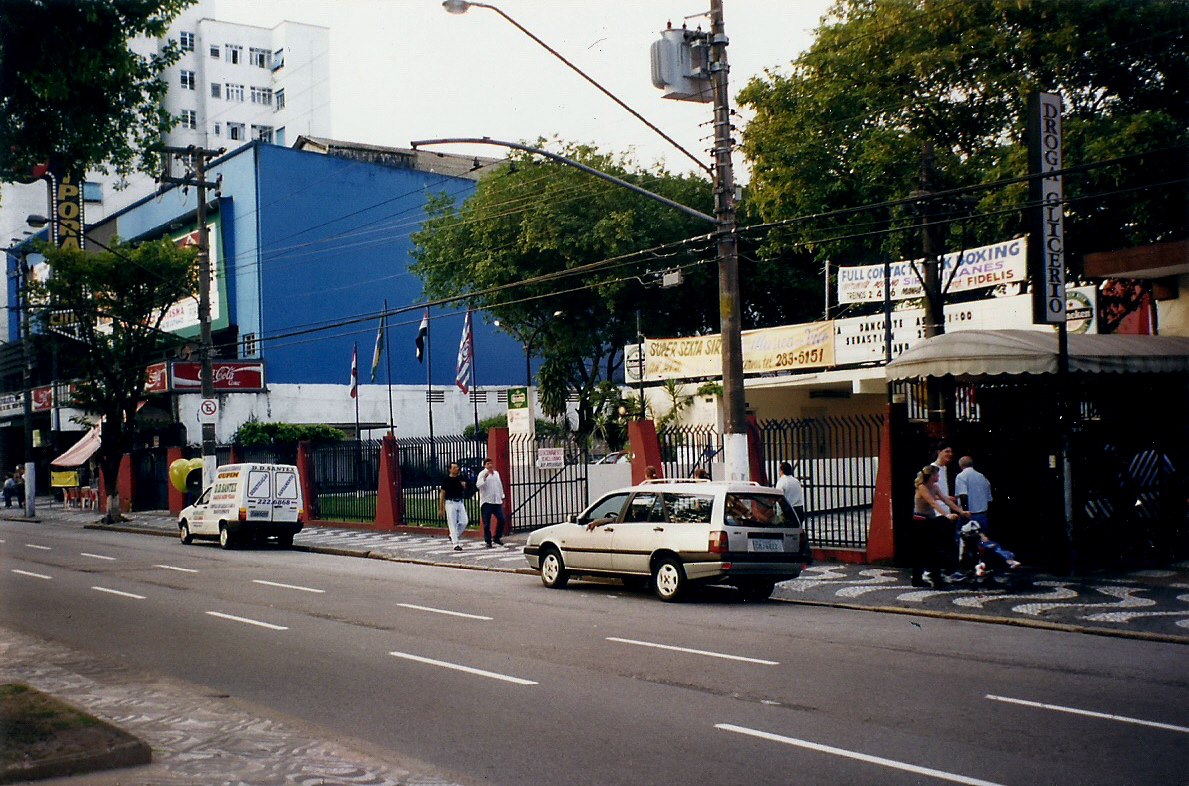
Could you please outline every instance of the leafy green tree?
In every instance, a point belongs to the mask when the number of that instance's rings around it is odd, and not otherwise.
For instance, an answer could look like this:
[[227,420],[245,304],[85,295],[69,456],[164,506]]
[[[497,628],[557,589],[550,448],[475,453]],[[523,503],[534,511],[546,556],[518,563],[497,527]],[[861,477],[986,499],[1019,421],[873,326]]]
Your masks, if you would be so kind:
[[[743,148],[752,164],[751,210],[764,221],[779,221],[906,198],[921,186],[922,148],[932,144],[937,159],[933,191],[1026,175],[1026,99],[1034,92],[1058,92],[1065,98],[1065,166],[1072,166],[1146,152],[1151,156],[1067,177],[1067,244],[1072,255],[1182,237],[1185,233],[1185,145],[1189,140],[1189,3],[1184,0],[1041,2],[1034,0],[972,0],[963,3],[892,0],[838,0],[817,32],[816,43],[785,72],[771,71],[746,85],[738,100],[756,113],[744,135]],[[766,237],[774,263],[817,274],[823,259],[848,262],[872,261],[885,252],[895,259],[919,255],[921,239],[911,231],[882,234],[884,229],[912,224],[912,213],[883,209],[792,222]],[[1024,184],[978,192],[965,204],[947,204],[943,210],[980,214],[982,219],[965,221],[950,247],[993,242],[1023,231]]]
[[[443,196],[432,200],[424,229],[415,235],[414,268],[430,298],[465,296],[469,303],[492,314],[510,334],[546,359],[540,375],[544,415],[555,416],[564,412],[567,390],[578,393],[578,431],[585,436],[594,430],[593,396],[600,383],[615,379],[623,363],[623,346],[636,340],[636,312],[647,335],[685,335],[718,329],[717,273],[709,225],[575,169],[552,163],[537,163],[530,154],[515,153],[508,164],[481,179],[474,195],[459,207]],[[704,180],[637,168],[626,156],[607,154],[585,145],[563,144],[562,154],[704,212],[710,209],[710,188]],[[662,290],[653,285],[662,271],[684,266],[684,283],[677,289]],[[639,252],[699,236],[700,241],[638,256]],[[535,279],[581,269],[581,274],[539,281]]]
[[192,0],[0,0],[0,182],[28,180],[35,165],[51,162],[66,171],[82,172],[90,168],[109,166],[123,176],[138,168],[152,172],[157,159],[148,151],[174,123],[160,104],[169,86],[159,77],[181,55],[176,42],[145,58],[129,49],[129,39],[138,35],[163,36],[172,18]]
[[198,278],[195,248],[184,249],[165,239],[132,246],[113,240],[110,251],[96,253],[42,246],[51,274],[44,282],[30,283],[29,296],[42,330],[61,345],[61,354],[70,356],[89,372],[72,393],[74,405],[102,418],[99,464],[108,494],[107,520],[119,521],[118,476],[121,458],[128,449],[135,429],[138,404],[144,396],[147,366],[163,357],[166,349],[180,344],[180,339],[159,329],[169,306],[196,293]]

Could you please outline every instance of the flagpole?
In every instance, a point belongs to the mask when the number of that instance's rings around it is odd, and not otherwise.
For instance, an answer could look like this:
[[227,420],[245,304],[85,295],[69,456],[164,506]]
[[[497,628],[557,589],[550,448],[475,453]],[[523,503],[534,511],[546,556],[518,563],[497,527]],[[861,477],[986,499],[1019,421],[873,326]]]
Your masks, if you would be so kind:
[[363,440],[360,429],[359,408],[357,357],[357,341],[353,345],[353,373],[354,377],[352,381],[354,387],[352,392],[355,403],[355,418],[356,436],[357,442]]
[[389,343],[388,328],[386,320],[388,308],[387,299],[384,299],[383,329],[385,349],[387,350],[385,354],[385,359],[387,379],[387,386],[389,413],[389,433],[394,435],[394,424],[391,367],[390,361],[391,349],[391,344]]
[[426,391],[428,415],[428,424],[431,447],[431,456],[435,456],[434,443],[434,428],[432,402],[432,368],[431,335],[432,331],[429,323],[427,310],[427,326],[425,339],[426,353]]
[[[474,411],[474,423],[476,439],[479,437],[479,419],[477,401],[478,386],[477,377],[477,361],[474,336],[473,321],[469,321],[470,327],[471,376],[471,394]],[[468,318],[471,312],[468,308]]]

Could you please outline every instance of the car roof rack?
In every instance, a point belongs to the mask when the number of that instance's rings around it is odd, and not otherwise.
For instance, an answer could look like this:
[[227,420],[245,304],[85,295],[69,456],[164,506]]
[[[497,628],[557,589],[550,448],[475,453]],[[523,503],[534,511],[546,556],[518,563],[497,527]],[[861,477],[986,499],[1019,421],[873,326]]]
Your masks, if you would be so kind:
[[637,485],[656,484],[698,483],[706,483],[715,482],[709,479],[697,478],[656,478],[654,479],[646,479]]

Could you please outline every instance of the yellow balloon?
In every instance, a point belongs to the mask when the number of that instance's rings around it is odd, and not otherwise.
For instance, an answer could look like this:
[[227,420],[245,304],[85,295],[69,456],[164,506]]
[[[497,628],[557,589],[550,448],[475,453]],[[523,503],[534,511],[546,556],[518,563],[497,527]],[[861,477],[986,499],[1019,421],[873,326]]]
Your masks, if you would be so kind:
[[172,462],[169,467],[168,474],[170,482],[178,491],[186,492],[186,478],[190,471],[189,460],[181,458]]

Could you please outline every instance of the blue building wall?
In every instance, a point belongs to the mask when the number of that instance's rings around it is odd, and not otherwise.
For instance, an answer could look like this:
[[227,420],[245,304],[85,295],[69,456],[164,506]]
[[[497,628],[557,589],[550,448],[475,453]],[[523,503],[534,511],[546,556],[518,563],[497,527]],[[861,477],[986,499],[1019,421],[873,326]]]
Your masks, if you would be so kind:
[[[263,144],[256,147],[258,166],[257,194],[258,254],[250,253],[244,243],[245,214],[235,209],[237,281],[241,309],[247,305],[248,279],[255,273],[263,296],[259,330],[270,381],[278,383],[348,383],[353,343],[359,346],[360,382],[368,383],[378,318],[306,333],[314,328],[380,313],[386,298],[389,309],[412,307],[424,300],[421,282],[410,270],[413,233],[421,228],[426,200],[432,193],[445,193],[461,201],[474,191],[475,183],[465,179],[377,165]],[[475,315],[476,373],[479,385],[518,385],[523,377],[521,345]],[[414,308],[388,319],[388,359],[382,362],[375,382],[384,383],[390,363],[393,384],[425,384],[426,366],[415,361],[414,342],[422,312]],[[436,385],[453,385],[464,306],[431,310],[432,383]],[[248,330],[248,320],[240,318],[241,330]]]

